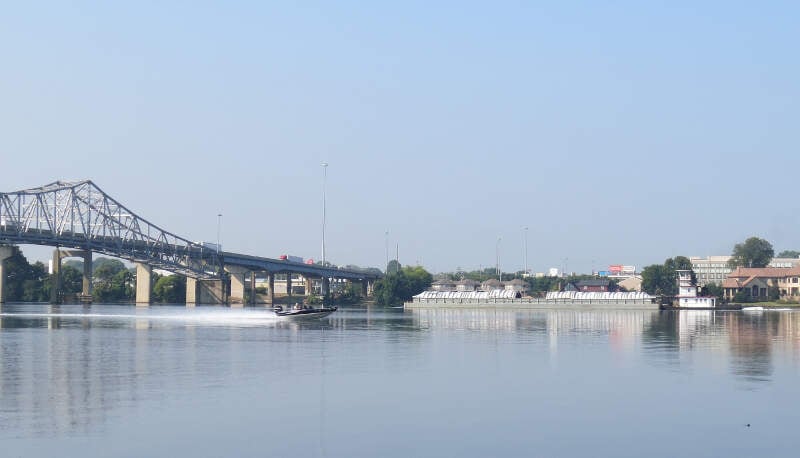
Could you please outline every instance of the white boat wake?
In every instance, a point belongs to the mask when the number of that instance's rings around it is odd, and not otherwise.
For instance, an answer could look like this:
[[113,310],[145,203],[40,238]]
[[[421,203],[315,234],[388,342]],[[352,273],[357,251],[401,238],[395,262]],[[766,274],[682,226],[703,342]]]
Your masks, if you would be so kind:
[[190,326],[220,326],[253,327],[273,325],[279,321],[272,311],[240,311],[222,312],[194,311],[190,310],[185,312],[169,313],[164,313],[145,311],[127,314],[99,313],[76,313],[12,312],[0,313],[0,318],[35,319],[48,319],[55,318],[69,320],[126,321],[144,321],[168,324],[184,324]]

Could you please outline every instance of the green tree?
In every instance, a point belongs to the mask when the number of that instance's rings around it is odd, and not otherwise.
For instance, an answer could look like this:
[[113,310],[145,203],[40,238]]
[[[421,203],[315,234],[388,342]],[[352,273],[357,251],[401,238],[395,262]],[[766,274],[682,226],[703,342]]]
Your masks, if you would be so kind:
[[83,276],[82,271],[80,271],[76,268],[70,265],[64,265],[61,269],[61,290],[65,293],[80,293],[82,290],[82,284]]
[[396,260],[391,260],[387,265],[387,273],[395,273],[400,271],[401,269],[401,264]]
[[425,290],[432,284],[433,276],[422,267],[416,266],[414,267],[405,267],[397,271],[388,274],[374,284],[374,294],[376,303],[380,305],[397,305],[409,300],[415,295]]
[[101,281],[110,281],[118,272],[126,270],[124,263],[116,259],[106,258],[98,258],[93,263],[93,274],[95,278]]
[[641,272],[642,280],[642,290],[652,295],[656,296],[671,295],[672,287],[674,281],[668,268],[663,265],[654,264],[645,267]]
[[700,293],[703,296],[712,296],[716,297],[719,302],[724,302],[724,289],[719,285],[715,283],[709,283],[701,288]]
[[94,295],[98,302],[118,302],[129,301],[134,298],[135,290],[135,275],[130,271],[124,268],[123,264],[123,270],[117,270],[111,266],[108,268],[105,267],[99,268],[95,277],[96,281],[94,291]]
[[696,283],[696,276],[692,269],[691,263],[689,259],[683,256],[677,256],[674,258],[668,258],[662,266],[658,264],[647,266],[642,270],[642,290],[652,295],[659,296],[676,296],[678,291],[676,279],[676,270],[687,270],[691,271],[691,278],[693,283]]
[[132,272],[128,270],[122,262],[116,259],[106,258],[99,258],[93,262],[94,280],[94,290],[93,295],[96,301],[103,302],[120,302],[129,301],[134,298],[135,290],[135,276]]
[[12,255],[3,261],[5,278],[5,290],[6,300],[10,302],[14,302],[23,300],[25,282],[31,277],[30,266],[27,260],[20,250],[18,246],[11,246],[12,251]]
[[780,252],[777,256],[777,257],[782,258],[800,258],[800,251],[790,250],[785,250]]
[[732,257],[729,261],[729,267],[734,269],[737,267],[766,267],[774,256],[774,251],[772,245],[766,240],[755,237],[750,237],[743,242],[735,245],[732,253]]
[[170,275],[157,278],[153,290],[153,300],[156,302],[174,304],[182,303],[185,301],[186,287],[186,278],[178,275]]

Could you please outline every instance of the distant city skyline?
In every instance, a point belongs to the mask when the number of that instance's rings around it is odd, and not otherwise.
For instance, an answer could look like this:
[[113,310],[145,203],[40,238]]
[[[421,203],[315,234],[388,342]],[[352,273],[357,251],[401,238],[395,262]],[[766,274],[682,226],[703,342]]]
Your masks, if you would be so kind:
[[[325,258],[332,263],[384,268],[386,251],[405,265],[421,264],[432,272],[493,268],[499,257],[502,271],[562,269],[586,273],[611,264],[646,266],[673,256],[730,255],[734,245],[753,235],[771,241],[776,251],[800,249],[800,207],[797,192],[800,63],[793,59],[800,7],[792,3],[659,5],[623,2],[610,5],[570,3],[535,5],[501,2],[486,6],[458,2],[385,4],[346,2],[334,4],[115,4],[80,6],[56,3],[43,7],[18,1],[5,6],[0,35],[6,71],[0,74],[0,171],[0,191],[12,191],[60,180],[90,179],[141,217],[196,242],[222,240],[225,250],[275,257],[285,254],[319,259],[322,245],[322,162],[325,167]],[[23,247],[30,259],[46,259],[51,248]]]

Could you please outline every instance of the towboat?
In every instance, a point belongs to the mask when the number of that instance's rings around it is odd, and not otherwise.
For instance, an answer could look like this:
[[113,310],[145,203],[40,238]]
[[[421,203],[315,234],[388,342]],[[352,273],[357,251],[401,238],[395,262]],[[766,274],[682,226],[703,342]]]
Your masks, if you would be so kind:
[[295,319],[319,319],[330,315],[338,309],[336,306],[328,307],[315,308],[307,306],[301,306],[297,304],[293,307],[285,309],[280,305],[273,307],[273,310],[276,315],[280,317],[285,317]]
[[676,270],[677,277],[678,295],[673,297],[666,297],[666,302],[662,303],[659,308],[662,310],[742,310],[741,304],[727,304],[717,305],[715,297],[697,295],[697,287],[693,282],[691,270]]

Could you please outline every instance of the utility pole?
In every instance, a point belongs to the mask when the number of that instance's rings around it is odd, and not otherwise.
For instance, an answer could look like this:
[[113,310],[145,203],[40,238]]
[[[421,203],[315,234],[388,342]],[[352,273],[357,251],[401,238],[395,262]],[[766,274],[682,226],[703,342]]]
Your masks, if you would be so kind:
[[323,201],[322,224],[322,266],[325,267],[326,256],[325,243],[326,217],[326,191],[327,169],[328,165],[327,161],[322,163],[323,171]]
[[528,227],[526,226],[525,225],[524,230],[523,248],[524,254],[524,264],[523,277],[526,277],[528,273],[528,260],[527,255],[528,257],[527,248],[527,243]]

